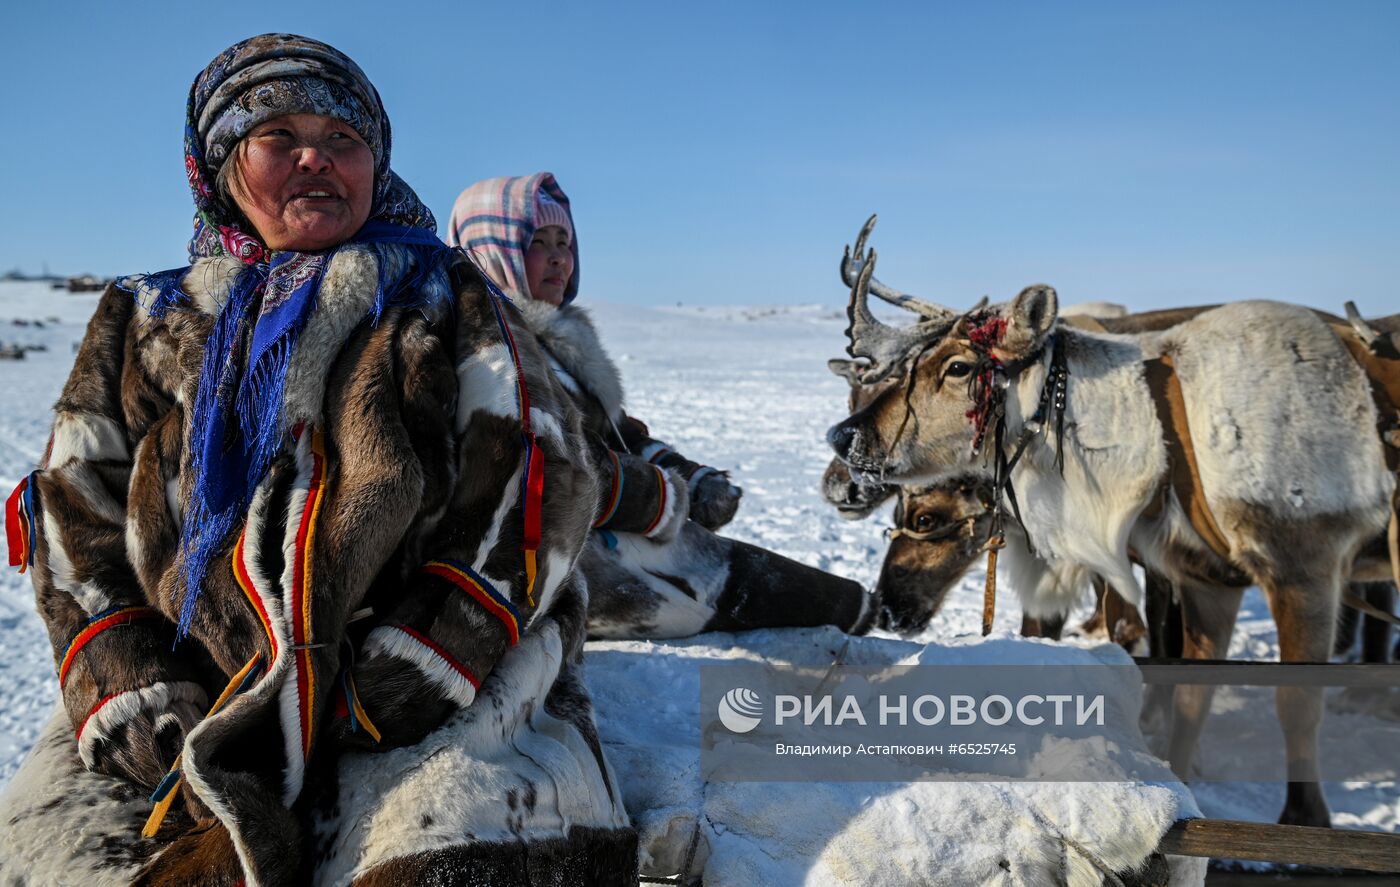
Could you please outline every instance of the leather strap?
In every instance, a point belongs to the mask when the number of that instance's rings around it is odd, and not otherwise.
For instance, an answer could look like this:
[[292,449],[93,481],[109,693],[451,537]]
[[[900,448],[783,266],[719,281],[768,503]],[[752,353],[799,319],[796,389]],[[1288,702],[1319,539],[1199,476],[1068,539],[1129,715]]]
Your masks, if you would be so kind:
[[[1231,560],[1229,546],[1206,501],[1201,482],[1180,382],[1170,353],[1145,362],[1145,375],[1164,434],[1169,463],[1167,483],[1176,494],[1192,526],[1210,548],[1227,563]],[[1163,503],[1159,500],[1154,513],[1159,513]]]

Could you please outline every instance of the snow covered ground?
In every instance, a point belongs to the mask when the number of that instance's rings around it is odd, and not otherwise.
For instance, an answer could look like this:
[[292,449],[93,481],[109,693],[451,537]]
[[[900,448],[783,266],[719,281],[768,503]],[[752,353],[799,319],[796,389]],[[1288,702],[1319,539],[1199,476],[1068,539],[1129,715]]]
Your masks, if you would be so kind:
[[[843,521],[818,497],[818,482],[830,456],[823,434],[843,413],[847,384],[826,371],[825,361],[842,353],[844,315],[836,303],[824,307],[736,308],[593,306],[604,339],[623,372],[631,411],[685,454],[731,471],[746,493],[739,515],[725,532],[871,586],[878,573],[888,512],[857,523]],[[0,361],[0,487],[6,492],[41,458],[51,409],[71,366],[74,347],[98,297],[51,291],[46,284],[0,282],[0,343],[46,344],[21,362]],[[6,653],[0,663],[0,784],[7,783],[46,720],[56,695],[52,658],[27,577],[6,570],[0,580],[0,632]],[[1400,791],[1394,778],[1400,763],[1400,723],[1330,710],[1324,725],[1324,753],[1370,762],[1380,781],[1327,784],[1327,794],[1339,826],[1400,832]],[[1274,821],[1284,799],[1280,784],[1211,782],[1192,785],[1201,809],[1208,816]],[[971,638],[979,631],[983,575],[976,570],[961,583],[921,641]],[[1232,658],[1277,659],[1277,642],[1265,601],[1254,591],[1247,596],[1231,647]],[[1213,776],[1229,772],[1232,760],[1261,752],[1231,744],[1229,730],[1206,731],[1200,765]],[[1216,707],[1223,718],[1275,719],[1270,696],[1220,694]],[[1014,598],[1008,593],[1000,603],[995,635],[1009,638],[1020,625]],[[45,326],[15,326],[13,320],[37,320]]]

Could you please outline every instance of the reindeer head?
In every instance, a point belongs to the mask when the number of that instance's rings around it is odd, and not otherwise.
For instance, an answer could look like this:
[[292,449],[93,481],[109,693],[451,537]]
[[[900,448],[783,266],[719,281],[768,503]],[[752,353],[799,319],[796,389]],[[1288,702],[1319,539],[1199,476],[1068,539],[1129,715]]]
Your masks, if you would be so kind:
[[929,487],[901,489],[895,512],[896,531],[892,537],[876,588],[878,627],[905,635],[923,631],[942,606],[950,589],[979,557],[992,520],[993,494],[991,482],[977,475],[961,475]]
[[[829,503],[835,506],[840,516],[849,520],[863,519],[898,492],[898,488],[864,475],[853,475],[849,467],[838,458],[833,458],[824,473],[821,485],[822,496]],[[848,410],[854,412],[862,408],[883,390],[894,383],[888,381],[869,385],[861,384],[860,377],[866,366],[858,361],[843,359],[831,359],[827,366],[833,373],[846,379],[849,385]]]
[[[1055,290],[1045,284],[1028,287],[1009,303],[988,307],[984,301],[962,316],[919,301],[921,321],[909,327],[888,327],[872,317],[867,302],[873,288],[874,250],[861,257],[851,291],[848,334],[850,355],[868,362],[860,377],[866,384],[894,377],[900,380],[828,432],[828,440],[839,458],[852,468],[894,483],[923,482],[983,460],[976,445],[986,431],[988,398],[994,386],[1005,386],[1006,375],[1037,356],[1056,322],[1058,306]],[[862,246],[869,222],[857,246]]]

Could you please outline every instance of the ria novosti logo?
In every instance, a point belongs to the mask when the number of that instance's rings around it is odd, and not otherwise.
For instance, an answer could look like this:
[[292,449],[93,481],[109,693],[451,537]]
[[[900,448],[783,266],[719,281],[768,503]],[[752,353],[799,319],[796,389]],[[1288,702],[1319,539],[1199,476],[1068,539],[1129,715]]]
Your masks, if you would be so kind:
[[721,722],[731,732],[742,734],[752,731],[760,724],[763,711],[762,699],[757,692],[741,687],[728,691],[721,699],[718,705],[718,715]]

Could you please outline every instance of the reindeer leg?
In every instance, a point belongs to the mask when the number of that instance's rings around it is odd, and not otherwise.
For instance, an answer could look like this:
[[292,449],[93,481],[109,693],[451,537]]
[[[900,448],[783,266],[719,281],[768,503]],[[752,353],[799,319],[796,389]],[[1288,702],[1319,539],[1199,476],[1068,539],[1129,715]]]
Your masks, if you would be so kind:
[[[1183,640],[1181,606],[1176,600],[1171,581],[1153,570],[1146,570],[1145,595],[1146,627],[1148,634],[1148,656],[1158,658],[1181,658],[1183,654]],[[1167,684],[1153,684],[1146,690],[1140,724],[1145,735],[1153,735],[1153,751],[1166,758],[1165,742],[1168,734],[1173,704],[1173,687]]]
[[[1340,657],[1348,653],[1356,641],[1357,628],[1361,614],[1356,610],[1346,606],[1339,608],[1335,637],[1332,649],[1332,655]],[[1352,590],[1363,598],[1367,597],[1367,586],[1360,583],[1353,583]]]
[[[1325,827],[1330,826],[1330,812],[1319,781],[1318,739],[1323,712],[1323,688],[1280,686],[1276,693],[1276,708],[1284,734],[1287,762],[1288,782],[1286,802],[1279,819],[1279,823]],[[1261,584],[1268,596],[1278,630],[1281,662],[1327,662],[1332,648],[1337,603],[1340,597],[1341,583],[1337,580],[1316,579],[1311,583],[1264,580]]]
[[[1362,623],[1362,662],[1383,664],[1390,662],[1390,651],[1391,627],[1389,623],[1367,616]],[[1394,584],[1389,582],[1367,584],[1364,594],[1365,599],[1374,606],[1386,612],[1394,612],[1395,594],[1396,590]]]
[[[1230,638],[1243,594],[1243,589],[1184,584],[1180,587],[1184,642],[1183,657],[1190,659],[1222,659],[1227,657]],[[1170,734],[1168,758],[1174,772],[1183,780],[1189,779],[1193,757],[1214,693],[1214,685],[1182,685],[1176,687],[1174,693],[1174,714]]]
[[1078,629],[1079,633],[1087,637],[1094,637],[1102,630],[1111,637],[1111,624],[1106,621],[1106,596],[1110,591],[1107,583],[1100,575],[1094,574],[1091,577],[1091,586],[1094,592],[1095,606],[1091,615],[1082,622]]
[[1045,617],[1033,617],[1023,613],[1022,623],[1020,633],[1021,637],[1041,637],[1060,640],[1067,614],[1062,614]]
[[1145,597],[1145,606],[1149,636],[1149,651],[1151,656],[1162,658],[1182,658],[1184,644],[1181,607],[1175,598],[1171,580],[1151,570],[1146,570]]

